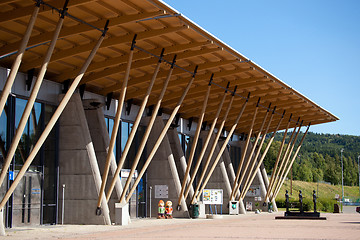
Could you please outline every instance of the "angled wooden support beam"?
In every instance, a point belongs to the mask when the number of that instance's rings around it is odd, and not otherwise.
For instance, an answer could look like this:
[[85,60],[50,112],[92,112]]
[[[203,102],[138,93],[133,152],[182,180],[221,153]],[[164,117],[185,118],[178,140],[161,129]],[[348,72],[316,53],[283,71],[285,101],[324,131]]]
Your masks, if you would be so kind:
[[106,24],[105,30],[101,36],[81,68],[77,77],[75,78],[66,94],[64,96],[45,128],[32,150],[12,184],[0,203],[0,209],[2,209],[5,205],[21,180],[23,176],[31,164],[37,154],[59,118],[77,87],[80,82],[90,63],[95,55],[101,44],[104,38],[106,33],[107,26]]
[[191,149],[185,172],[185,176],[183,180],[179,197],[178,201],[178,205],[177,209],[180,210],[181,208],[181,203],[187,182],[190,182],[190,179],[188,178],[192,164],[195,153],[196,148],[200,134],[206,109],[211,88],[211,84],[214,75],[212,74],[209,82],[207,91],[205,96],[204,99],[198,122],[197,121],[197,126],[193,141],[191,148]]
[[[285,144],[287,133],[291,123],[292,115],[293,114],[291,114],[285,130],[284,134],[277,157],[272,175],[270,181],[269,186],[267,190],[267,193],[265,197],[265,202],[269,197],[270,199],[270,195],[273,190],[274,186],[276,185],[276,181],[279,175],[283,165],[284,156],[281,158]],[[279,169],[278,167],[279,161],[280,163]]]
[[146,161],[145,162],[143,167],[135,181],[134,184],[130,190],[125,202],[128,203],[130,199],[132,194],[136,189],[136,188],[152,160],[155,154],[163,140],[166,134],[181,106],[183,101],[185,98],[194,80],[197,70],[197,65],[196,67],[193,74],[184,91],[183,94],[179,100],[177,106],[175,107],[168,120],[156,142]]
[[[258,142],[262,133],[262,129],[263,129],[267,118],[270,110],[269,108],[266,112],[265,116],[263,119],[260,129],[254,142],[250,153],[248,157],[247,158],[246,164],[245,164],[243,172],[240,177],[238,181],[238,186],[241,186],[241,184],[246,174],[247,171],[248,173],[248,177],[251,173],[251,170],[248,169],[251,162],[253,162],[253,165],[256,161],[256,158],[253,158]],[[261,148],[261,146],[258,147]],[[244,192],[240,193],[243,194],[243,193]],[[270,104],[269,107],[270,109]],[[245,187],[245,184],[244,185]]]
[[192,184],[195,179],[195,177],[200,166],[201,162],[203,158],[207,147],[211,138],[211,134],[214,130],[215,127],[223,105],[225,100],[227,91],[225,91],[221,100],[219,104],[218,109],[216,113],[213,121],[208,134],[204,143],[203,144],[201,152],[197,160],[197,162],[194,169],[187,187],[184,194],[184,199],[186,199],[190,191]]
[[288,155],[286,157],[284,166],[279,178],[279,180],[275,189],[275,193],[279,191],[281,186],[280,180],[283,178],[286,178],[286,175],[284,175],[286,170],[290,166],[289,163],[294,147],[296,143],[297,138],[300,132],[303,122],[304,121],[302,121],[295,136],[292,144],[291,145],[291,149],[289,151]]
[[[125,160],[130,149],[131,144],[135,136],[136,132],[141,120],[142,116],[151,93],[151,91],[156,79],[156,76],[160,68],[164,52],[164,48],[160,55],[157,66],[155,70],[154,75],[149,84],[147,93],[146,94],[144,98],[137,116],[133,125],[133,127],[130,134],[119,162],[118,167],[116,173],[119,174],[125,161]],[[122,202],[125,198],[126,191],[127,191],[131,181],[131,177],[127,179],[127,180],[120,198],[120,202]],[[173,59],[169,73],[170,77],[174,66],[174,65],[176,61],[176,54]],[[133,163],[133,166],[130,171],[130,177],[135,171],[136,167]],[[109,194],[109,198],[110,196],[112,194]],[[157,111],[153,112],[156,113]]]
[[[131,68],[134,51],[134,48],[136,43],[136,39],[137,35],[135,34],[132,41],[127,66],[123,82],[123,86],[118,100],[118,104],[111,136],[110,143],[107,151],[107,155],[104,169],[100,191],[98,198],[97,206],[96,211],[96,215],[101,215],[101,208],[100,208],[102,200],[104,190],[105,190],[106,181],[107,179],[110,166],[110,162],[114,147],[118,131],[120,124],[121,116],[124,102],[128,83],[129,75]],[[115,176],[114,179],[116,179]]]
[[246,156],[247,151],[250,141],[251,136],[253,131],[253,128],[255,121],[259,105],[260,98],[259,98],[255,108],[254,113],[252,120],[252,121],[248,134],[244,149],[242,155],[237,171],[236,176],[232,190],[230,196],[230,200],[234,200],[235,192],[237,192],[239,188],[238,183],[243,165],[244,164],[244,160]]
[[[50,44],[48,48],[44,59],[39,73],[33,88],[31,92],[30,97],[27,102],[14,137],[5,160],[4,161],[4,165],[1,171],[0,176],[0,187],[5,179],[6,174],[16,150],[26,125],[34,104],[44,78],[49,63],[59,35],[61,29],[64,21],[64,15],[67,10],[66,6],[67,1],[63,9],[63,13],[59,19]],[[15,66],[13,78],[15,79],[16,74],[18,70],[18,66]],[[14,60],[19,62],[15,65],[20,64],[21,60],[23,53],[21,53],[19,59]],[[35,13],[39,12],[38,6],[36,6],[34,12]],[[4,98],[6,95],[5,103],[7,98],[6,94],[4,94]],[[6,89],[2,92],[5,93]],[[7,96],[9,93],[7,91]],[[30,34],[30,32],[26,34]],[[35,21],[35,19],[32,20]]]
[[271,139],[270,139],[268,144],[261,158],[256,166],[252,176],[248,182],[248,184],[242,193],[240,200],[242,200],[245,198],[246,194],[248,191],[255,177],[258,170],[263,162],[264,159],[270,147],[279,128],[283,119],[283,117],[282,117],[279,122],[275,130],[272,135]]
[[223,153],[226,148],[228,143],[234,132],[243,113],[248,102],[248,99],[246,99],[240,112],[239,113],[237,118],[225,140],[222,145],[222,146],[213,163],[213,164],[210,169],[208,174],[203,183],[200,189],[199,188],[199,192],[197,195],[196,200],[195,198],[193,202],[192,200],[192,204],[197,201],[198,201],[204,188],[205,188],[219,161]]
[[215,137],[211,148],[205,161],[205,165],[203,166],[202,173],[198,182],[198,184],[191,201],[191,205],[192,204],[196,201],[197,197],[199,194],[199,190],[201,186],[203,179],[204,181],[205,176],[213,155],[217,146],[218,141],[221,135],[222,135],[222,131],[224,127],[225,123],[227,119],[227,116],[229,113],[234,99],[235,93],[237,86],[235,86],[234,94],[232,94],[232,95],[224,116],[218,129],[218,131]]
[[[294,155],[284,176],[287,176],[297,156],[299,152],[305,138],[311,125],[311,123],[309,123],[309,124],[306,131],[305,132],[298,146]],[[275,199],[279,192],[281,187],[283,184],[285,180],[285,178],[283,178],[280,184],[280,186],[273,196],[272,199]]]
[[4,87],[2,90],[0,100],[0,116],[1,116],[9,94],[10,94],[13,83],[17,74],[27,45],[34,25],[40,8],[40,4],[36,4],[26,30],[23,38],[20,44],[18,52],[16,57],[11,68],[10,72]]
[[[265,131],[263,133],[262,130],[263,126],[257,135],[261,135],[262,133],[262,138],[260,143],[258,147],[252,162],[252,164],[249,169],[248,172],[247,176],[244,182],[244,189],[246,189],[246,187],[249,183],[250,184],[252,183],[249,181],[253,171],[259,155],[263,145],[265,141],[266,136],[268,132],[273,119],[273,118],[276,108],[275,106],[274,108],[271,115],[269,120]],[[270,110],[268,109],[265,119],[267,119],[268,115],[268,114]],[[243,195],[246,193],[242,192],[242,196]],[[249,163],[251,159],[252,158],[249,158]],[[254,170],[257,171],[257,169]],[[270,104],[269,107],[270,109]],[[245,175],[244,173],[243,175]],[[240,182],[241,184],[241,181]]]

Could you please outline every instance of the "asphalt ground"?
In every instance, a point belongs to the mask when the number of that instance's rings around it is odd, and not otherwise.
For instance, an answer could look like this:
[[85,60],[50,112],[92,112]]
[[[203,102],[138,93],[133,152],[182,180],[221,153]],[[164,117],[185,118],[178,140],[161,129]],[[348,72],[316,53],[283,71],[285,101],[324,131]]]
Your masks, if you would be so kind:
[[136,219],[128,226],[61,225],[28,227],[18,227],[6,230],[7,237],[0,237],[0,239],[105,239],[205,239],[209,240],[214,239],[360,239],[360,214],[355,212],[355,207],[346,207],[343,213],[338,214],[326,213],[321,213],[321,217],[327,217],[327,220],[275,220],[275,216],[282,216],[284,212],[274,213],[263,213],[259,214],[249,213],[245,215],[238,215],[234,216],[224,215],[222,219],[173,219],[169,220],[147,219]]

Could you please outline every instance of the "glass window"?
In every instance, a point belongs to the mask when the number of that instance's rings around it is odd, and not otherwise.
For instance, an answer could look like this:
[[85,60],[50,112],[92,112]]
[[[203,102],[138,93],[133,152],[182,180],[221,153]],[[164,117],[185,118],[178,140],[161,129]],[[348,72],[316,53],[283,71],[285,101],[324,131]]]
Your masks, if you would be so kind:
[[3,165],[4,160],[6,157],[6,149],[7,131],[7,112],[6,110],[7,106],[5,106],[5,108],[0,117],[0,164]]

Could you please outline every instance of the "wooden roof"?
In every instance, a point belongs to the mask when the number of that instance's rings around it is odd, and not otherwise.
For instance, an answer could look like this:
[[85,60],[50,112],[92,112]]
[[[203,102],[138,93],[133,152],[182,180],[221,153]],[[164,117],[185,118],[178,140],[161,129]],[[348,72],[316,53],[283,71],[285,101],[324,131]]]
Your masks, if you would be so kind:
[[[161,1],[152,0],[69,0],[68,12],[71,16],[66,17],[46,74],[46,78],[60,83],[75,77],[101,33],[97,28],[103,28],[106,20],[110,20],[109,27],[106,37],[83,78],[81,84],[86,83],[86,90],[104,95],[114,91],[114,99],[118,96],[123,79],[131,43],[135,32],[137,36],[136,45],[148,52],[135,49],[126,99],[133,99],[135,103],[142,100],[158,60],[154,55],[160,55],[161,49],[165,48],[164,59],[170,62],[177,53],[176,69],[175,68],[162,105],[164,112],[169,111],[174,107],[187,84],[196,65],[198,65],[198,71],[193,84],[179,112],[183,118],[198,117],[211,74],[214,74],[213,84],[206,112],[205,121],[211,122],[214,116],[226,86],[230,82],[230,91],[237,85],[237,90],[230,113],[225,125],[227,130],[231,128],[249,92],[251,93],[250,100],[237,128],[238,133],[247,132],[259,97],[261,106],[255,124],[255,133],[259,129],[268,106],[276,107],[276,115],[270,130],[274,130],[284,110],[287,112],[279,129],[284,129],[291,113],[294,119],[292,127],[298,118],[304,121],[304,125],[325,123],[338,120],[338,118],[322,108],[222,42]],[[25,0],[1,0],[0,5],[0,65],[10,68],[15,56],[35,5],[35,1]],[[35,67],[35,73],[40,67],[59,17],[59,13],[48,6],[42,5],[20,68],[23,73]],[[148,105],[153,105],[162,88],[162,84],[170,65],[163,62],[152,92]],[[45,0],[44,2],[59,9],[63,7],[64,2],[57,0]],[[231,94],[229,92],[221,115],[225,115],[225,110]],[[75,18],[84,21],[79,22]]]

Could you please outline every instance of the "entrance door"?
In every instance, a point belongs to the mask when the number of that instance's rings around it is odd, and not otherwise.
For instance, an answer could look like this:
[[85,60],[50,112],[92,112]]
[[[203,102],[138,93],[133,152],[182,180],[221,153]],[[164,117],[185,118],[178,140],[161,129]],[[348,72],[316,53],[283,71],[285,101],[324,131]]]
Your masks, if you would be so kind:
[[[41,173],[35,172],[27,172],[24,176],[14,192],[12,224],[15,226],[26,226],[39,225],[40,221],[41,191],[41,184],[40,186],[41,178]],[[17,174],[17,172],[14,173]]]

